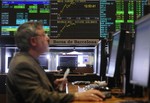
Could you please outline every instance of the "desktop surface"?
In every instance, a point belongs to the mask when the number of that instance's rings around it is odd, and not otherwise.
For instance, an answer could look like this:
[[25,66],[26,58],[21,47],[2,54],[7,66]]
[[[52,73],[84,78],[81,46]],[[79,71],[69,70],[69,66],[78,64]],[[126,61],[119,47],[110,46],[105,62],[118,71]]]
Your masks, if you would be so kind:
[[[112,97],[104,100],[105,101],[100,102],[86,101],[75,101],[71,103],[141,103],[139,102],[129,102],[135,100],[141,101],[139,100],[146,101],[148,99],[148,95],[144,96],[146,97],[140,98],[136,98],[128,97],[120,98],[116,98],[116,97],[112,95]],[[86,85],[71,85],[73,84],[69,82],[68,85],[68,91],[69,93],[73,93],[78,91],[79,87],[81,88],[85,86]],[[0,94],[0,101],[1,99],[2,103],[6,103],[5,99],[6,101],[5,97],[6,98],[5,94]]]
[[[90,102],[95,103],[127,103],[122,101],[129,101],[130,99],[130,101],[134,100],[138,100],[138,101],[140,100],[144,101],[148,100],[148,96],[147,96],[140,98],[127,97],[121,98],[116,98],[116,97],[112,95],[112,97],[110,98],[108,98],[101,102],[85,101],[75,101],[71,103],[92,103]],[[69,82],[68,87],[69,93],[73,93],[78,91],[79,88],[82,88],[86,85],[73,85],[70,83]],[[144,103],[146,102],[141,102]]]

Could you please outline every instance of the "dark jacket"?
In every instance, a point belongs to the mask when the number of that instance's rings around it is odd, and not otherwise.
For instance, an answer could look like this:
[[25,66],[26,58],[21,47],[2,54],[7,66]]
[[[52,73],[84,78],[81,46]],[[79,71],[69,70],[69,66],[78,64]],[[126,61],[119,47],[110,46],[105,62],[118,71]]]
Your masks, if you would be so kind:
[[49,81],[45,72],[40,66],[37,60],[35,59],[27,53],[17,53],[13,58],[10,63],[9,71],[7,77],[6,86],[7,84],[7,102],[10,103],[66,103],[72,101],[73,98],[73,94],[69,94],[61,93],[56,92]]

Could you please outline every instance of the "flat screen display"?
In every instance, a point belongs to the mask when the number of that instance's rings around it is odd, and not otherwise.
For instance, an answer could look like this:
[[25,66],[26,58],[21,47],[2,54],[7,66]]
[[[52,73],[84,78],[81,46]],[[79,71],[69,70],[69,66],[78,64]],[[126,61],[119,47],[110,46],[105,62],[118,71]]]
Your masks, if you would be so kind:
[[149,27],[150,23],[150,15],[146,15],[148,16],[145,16],[138,20],[135,25],[136,25],[135,39],[133,51],[132,56],[131,63],[131,67],[130,82],[133,84],[139,85],[141,86],[148,87],[149,83],[150,66],[150,25]]
[[120,35],[120,31],[119,31],[115,33],[114,32],[113,38],[111,52],[110,53],[110,57],[108,67],[106,71],[106,76],[110,77],[114,77],[116,66],[118,53],[119,47]]

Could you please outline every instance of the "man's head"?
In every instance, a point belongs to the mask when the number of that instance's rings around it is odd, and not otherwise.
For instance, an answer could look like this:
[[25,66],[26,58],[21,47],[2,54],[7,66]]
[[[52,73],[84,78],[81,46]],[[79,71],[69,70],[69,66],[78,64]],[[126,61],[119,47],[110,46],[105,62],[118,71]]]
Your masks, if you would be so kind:
[[16,33],[15,37],[15,41],[17,46],[21,51],[25,51],[27,52],[31,49],[33,49],[39,52],[39,53],[43,53],[43,52],[47,51],[48,47],[48,45],[49,39],[45,33],[44,29],[43,28],[43,24],[41,22],[37,21],[38,22],[27,22],[19,26],[19,27]]

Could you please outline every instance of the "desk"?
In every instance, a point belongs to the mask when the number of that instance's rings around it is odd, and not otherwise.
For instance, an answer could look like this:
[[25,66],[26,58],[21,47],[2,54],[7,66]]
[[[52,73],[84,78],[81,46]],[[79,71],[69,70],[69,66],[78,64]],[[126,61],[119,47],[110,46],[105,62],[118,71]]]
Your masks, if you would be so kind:
[[[112,98],[107,99],[104,101],[100,102],[86,101],[75,101],[71,103],[92,103],[90,102],[95,103],[119,103],[119,101],[130,100],[147,100],[148,98],[147,97],[139,98],[133,98],[129,97],[121,98],[117,98],[113,96],[112,97]],[[70,83],[69,82],[68,87],[69,93],[73,93],[78,91],[78,85],[73,85]],[[82,85],[81,87],[83,87]]]
[[[136,99],[137,100],[142,100],[140,99],[145,100],[147,100],[148,97],[140,98],[117,98],[113,96],[112,97],[112,98],[104,100],[106,101],[99,102],[95,102],[91,101],[93,102],[89,101],[75,101],[71,103],[119,103],[119,101],[130,100]],[[70,83],[69,82],[68,87],[69,93],[73,93],[78,91],[78,85],[73,85]],[[6,98],[5,94],[0,94],[0,103],[6,103],[6,99],[4,98]],[[81,87],[82,87],[82,86],[81,85]]]

